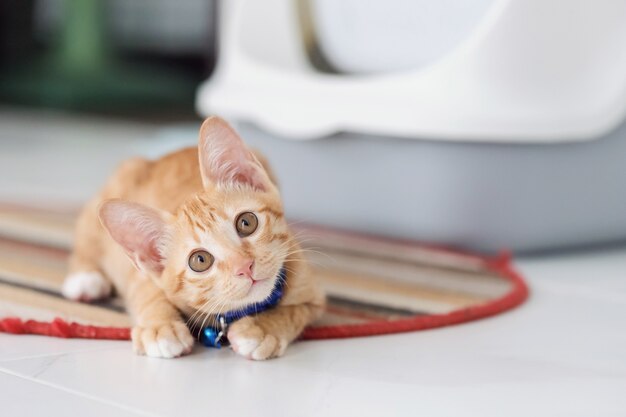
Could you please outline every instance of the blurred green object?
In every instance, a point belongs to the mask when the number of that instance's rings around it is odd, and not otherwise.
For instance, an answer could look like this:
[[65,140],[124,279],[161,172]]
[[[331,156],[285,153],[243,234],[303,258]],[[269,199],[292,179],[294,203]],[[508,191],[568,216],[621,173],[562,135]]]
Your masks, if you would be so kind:
[[138,64],[134,65],[120,62],[113,55],[105,34],[105,2],[101,0],[65,0],[65,20],[58,46],[53,48],[49,56],[10,66],[0,77],[0,97],[7,101],[18,103],[75,109],[129,111],[140,109],[147,110],[173,106],[180,108],[192,108],[197,84],[195,77],[177,70]]
[[100,70],[106,68],[109,55],[108,48],[104,34],[105,33],[103,21],[104,11],[100,0],[65,0],[66,23],[63,28],[61,38],[61,44],[54,58],[58,59],[57,67],[68,72],[89,73],[96,73]]

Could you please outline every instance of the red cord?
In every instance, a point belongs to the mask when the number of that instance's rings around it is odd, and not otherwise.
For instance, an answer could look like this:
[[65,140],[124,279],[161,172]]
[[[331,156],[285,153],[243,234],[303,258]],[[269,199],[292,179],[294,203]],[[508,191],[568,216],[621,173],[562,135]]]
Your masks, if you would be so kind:
[[447,326],[489,317],[511,309],[523,303],[529,297],[529,290],[524,280],[511,266],[511,256],[509,252],[504,252],[494,259],[485,259],[487,268],[508,280],[513,286],[512,290],[500,298],[482,305],[465,308],[445,314],[419,316],[393,321],[381,320],[368,323],[306,328],[300,338],[304,340],[342,338],[377,335],[423,330]]
[[18,318],[11,317],[0,320],[0,332],[16,334],[31,334],[67,338],[107,339],[118,340],[130,340],[130,328],[105,327],[84,325],[73,322],[69,323],[60,318],[56,318],[51,322],[43,322],[32,320],[28,320],[24,321]]

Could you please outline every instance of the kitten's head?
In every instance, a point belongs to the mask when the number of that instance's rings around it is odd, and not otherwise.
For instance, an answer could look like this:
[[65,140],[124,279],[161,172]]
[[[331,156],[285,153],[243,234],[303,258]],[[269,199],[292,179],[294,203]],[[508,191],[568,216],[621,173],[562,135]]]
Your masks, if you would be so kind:
[[200,130],[199,165],[204,190],[191,196],[172,214],[136,203],[119,200],[111,200],[104,203],[100,210],[100,218],[112,237],[126,252],[139,270],[152,277],[175,304],[211,314],[234,310],[265,299],[270,295],[289,252],[290,241],[278,190],[263,166],[229,125],[221,119],[214,117],[206,120]]

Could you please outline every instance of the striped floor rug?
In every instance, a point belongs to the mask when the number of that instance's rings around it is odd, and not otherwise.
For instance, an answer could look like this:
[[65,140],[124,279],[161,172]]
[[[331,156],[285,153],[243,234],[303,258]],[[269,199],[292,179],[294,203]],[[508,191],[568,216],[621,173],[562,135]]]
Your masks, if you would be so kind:
[[[508,256],[489,258],[454,252],[413,242],[390,240],[306,226],[296,226],[306,248],[315,271],[325,287],[329,301],[325,315],[304,332],[302,339],[340,338],[413,331],[457,324],[498,314],[522,303],[529,293],[524,281],[512,268]],[[128,339],[130,322],[120,299],[114,299],[95,304],[86,304],[65,300],[59,293],[64,276],[71,240],[74,215],[69,211],[46,211],[0,205],[0,331],[15,333],[28,333],[67,337]]]

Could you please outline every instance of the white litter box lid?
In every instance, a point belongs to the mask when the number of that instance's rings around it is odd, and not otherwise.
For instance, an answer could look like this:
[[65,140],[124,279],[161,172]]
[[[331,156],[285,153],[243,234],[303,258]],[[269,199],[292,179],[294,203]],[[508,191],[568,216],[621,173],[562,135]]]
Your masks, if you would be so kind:
[[568,0],[497,0],[470,36],[450,53],[428,66],[415,71],[363,76],[325,74],[313,70],[306,55],[294,0],[228,0],[223,7],[220,54],[214,76],[199,88],[197,106],[201,115],[216,114],[254,122],[275,134],[294,139],[310,139],[344,131],[411,138],[501,142],[560,142],[593,139],[606,133],[622,122],[626,113],[626,1],[598,0],[591,2],[572,2]]

